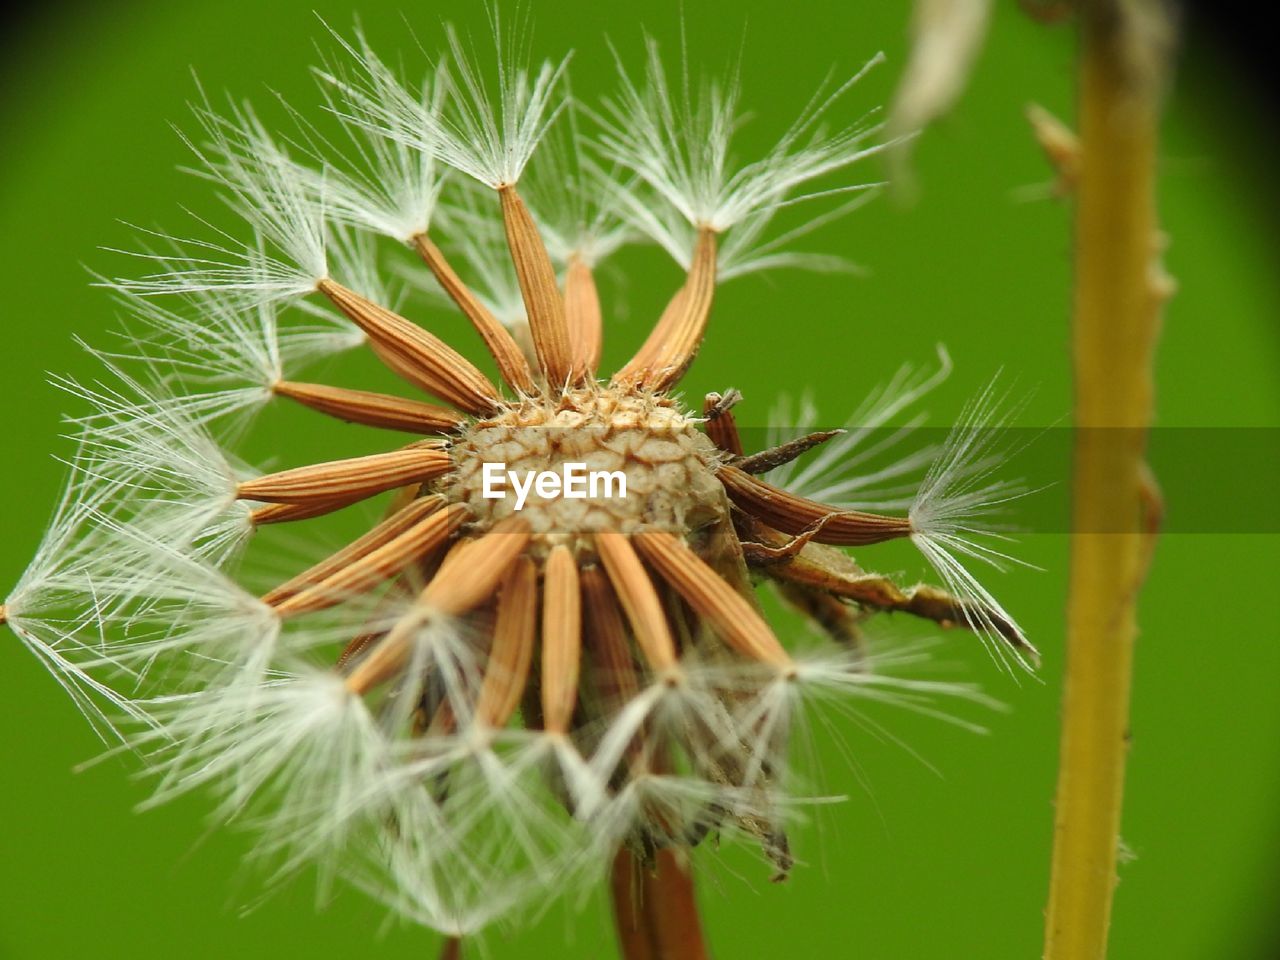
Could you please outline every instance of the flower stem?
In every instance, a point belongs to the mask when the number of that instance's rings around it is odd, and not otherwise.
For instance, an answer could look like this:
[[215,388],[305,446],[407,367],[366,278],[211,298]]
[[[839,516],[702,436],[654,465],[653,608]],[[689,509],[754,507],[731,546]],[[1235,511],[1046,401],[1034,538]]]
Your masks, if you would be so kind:
[[703,938],[690,871],[672,849],[658,850],[652,868],[642,864],[626,849],[621,848],[614,859],[611,889],[616,928],[623,960],[708,960],[709,955]]
[[1067,657],[1052,872],[1046,923],[1045,960],[1098,960],[1105,956],[1116,869],[1127,744],[1137,596],[1146,572],[1158,498],[1144,460],[1153,403],[1152,361],[1162,305],[1170,285],[1160,269],[1155,193],[1158,118],[1169,29],[1160,0],[1080,0],[1079,168],[1076,205],[1074,354],[1076,431],[1073,476],[1073,527],[1067,625]]

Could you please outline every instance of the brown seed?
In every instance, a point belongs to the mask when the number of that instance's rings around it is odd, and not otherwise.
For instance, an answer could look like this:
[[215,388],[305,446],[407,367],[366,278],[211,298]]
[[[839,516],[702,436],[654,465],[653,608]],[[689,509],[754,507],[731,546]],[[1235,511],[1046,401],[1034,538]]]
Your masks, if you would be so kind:
[[[332,557],[273,593],[280,596],[273,602],[281,616],[291,616],[331,607],[374,588],[404,570],[411,564],[440,549],[466,518],[467,512],[463,505],[455,504],[433,515],[410,509],[402,512],[420,514],[408,524],[398,516],[392,518]],[[394,528],[400,528],[392,537],[387,534]],[[272,604],[272,594],[263,600]]]
[[[527,544],[530,534],[527,522],[516,516],[500,522],[477,540],[456,544],[435,577],[401,619],[368,653],[347,678],[346,685],[355,693],[364,694],[396,674],[409,661],[414,634],[434,618],[461,616],[488,600]],[[465,553],[465,562],[458,561]]]
[[729,496],[737,506],[775,529],[791,534],[811,533],[815,542],[845,546],[873,544],[911,536],[911,522],[905,517],[892,517],[856,511],[847,511],[797,496],[760,480],[733,466],[724,466],[717,473]]
[[[584,621],[583,644],[591,666],[589,687],[583,688],[591,693],[589,704],[595,708],[597,717],[612,718],[641,692],[641,677],[633,656],[619,601],[611,587],[607,576],[600,568],[592,566],[581,570],[584,607]],[[635,773],[647,772],[649,759],[646,745],[650,726],[643,722],[626,746],[625,754],[630,770]]]
[[613,375],[612,383],[626,385],[641,384],[651,369],[660,345],[659,330],[668,330],[675,322],[675,318],[683,313],[688,296],[687,278],[672,296],[656,324],[636,354],[621,368]]
[[635,534],[631,539],[639,553],[727,643],[749,658],[787,671],[793,667],[793,661],[753,605],[724,581],[679,538],[663,530]]
[[530,540],[530,527],[523,518],[512,516],[499,522],[478,539],[462,542],[453,548],[435,577],[422,593],[421,603],[449,616],[459,616],[475,608],[492,596],[508,569]]
[[614,383],[638,384],[657,392],[665,391],[678,382],[694,359],[703,339],[714,296],[716,272],[717,242],[713,231],[703,228],[699,233],[686,281],[672,298],[656,325],[637,354],[613,378]]
[[542,662],[541,695],[544,729],[552,734],[568,734],[576,702],[581,658],[581,599],[577,564],[569,547],[558,545],[552,549],[546,561],[544,572],[542,623]]
[[438,246],[426,234],[419,234],[413,241],[422,258],[442,287],[480,334],[496,363],[503,378],[512,387],[524,395],[532,395],[537,390],[531,370],[523,352],[509,331],[484,305],[455,272]]
[[374,351],[396,373],[420,388],[470,413],[482,415],[494,412],[501,404],[497,389],[468,361],[441,340],[415,324],[332,280],[325,279],[317,286],[343,313],[365,332]]
[[572,354],[563,303],[555,273],[543,240],[524,202],[513,184],[498,189],[510,253],[522,294],[537,357],[551,389],[559,390],[569,381],[572,368]]
[[386,490],[443,475],[451,469],[452,463],[448,451],[438,447],[416,446],[381,454],[328,462],[267,475],[240,484],[236,491],[240,499],[295,504],[312,504],[318,501],[355,500],[369,497]]
[[639,646],[653,672],[660,676],[674,670],[677,664],[676,649],[660,599],[648,574],[627,537],[617,532],[602,532],[595,535],[594,542],[602,563],[630,624]]
[[573,381],[579,384],[584,383],[595,376],[602,354],[602,313],[598,294],[591,268],[578,257],[574,257],[568,265],[565,283],[565,313],[573,364]]
[[593,661],[593,686],[609,706],[616,707],[627,702],[640,693],[640,682],[628,642],[627,633],[618,599],[610,585],[608,577],[600,568],[592,566],[582,569],[581,576],[586,627],[583,634],[583,641]]
[[717,448],[738,457],[743,456],[744,450],[731,407],[742,396],[735,390],[730,390],[724,395],[717,393],[708,393],[704,401],[703,414],[706,419],[705,431]]
[[250,522],[256,526],[305,520],[331,513],[349,506],[363,499],[363,497],[329,500],[318,500],[306,503],[274,503],[256,508],[250,514]]
[[287,397],[317,411],[347,422],[413,433],[430,434],[455,431],[466,419],[452,410],[423,402],[377,393],[315,384],[280,381],[272,390],[278,395]]
[[280,585],[262,597],[264,603],[275,605],[313,584],[322,581],[348,564],[357,560],[394,539],[440,508],[445,502],[444,496],[435,495],[411,501],[390,515],[370,531],[324,560]]
[[510,569],[501,587],[492,645],[476,707],[476,715],[479,722],[493,728],[504,727],[518,707],[528,679],[537,635],[537,573],[535,563],[528,557],[520,557]]

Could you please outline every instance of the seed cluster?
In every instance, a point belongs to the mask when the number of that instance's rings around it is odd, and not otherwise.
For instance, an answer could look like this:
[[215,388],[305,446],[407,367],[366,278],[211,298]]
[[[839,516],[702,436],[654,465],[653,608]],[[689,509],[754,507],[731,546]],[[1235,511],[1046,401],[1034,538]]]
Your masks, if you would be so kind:
[[[564,64],[502,69],[492,92],[451,33],[452,76],[434,72],[425,90],[407,89],[358,37],[349,71],[325,76],[328,103],[372,170],[346,171],[349,149],[317,164],[299,142],[327,151],[309,124],[286,148],[249,110],[199,111],[209,141],[199,158],[254,231],[244,246],[203,242],[191,255],[143,254],[159,271],[114,287],[159,344],[139,343],[146,373],[117,386],[71,388],[90,403],[74,474],[42,547],[0,614],[103,730],[129,740],[158,776],[160,799],[212,783],[222,788],[222,818],[253,817],[278,876],[317,860],[323,879],[343,875],[405,915],[458,935],[612,868],[617,909],[647,930],[688,929],[690,851],[710,835],[741,834],[760,844],[778,879],[790,869],[788,753],[795,714],[808,702],[853,695],[932,713],[934,695],[978,696],[967,687],[888,677],[862,642],[865,619],[890,610],[973,631],[1016,658],[1034,655],[1022,632],[957,558],[1005,559],[977,544],[971,518],[1008,495],[978,481],[995,455],[965,429],[939,451],[906,512],[870,512],[773,481],[808,450],[827,460],[853,449],[832,429],[745,451],[733,417],[737,393],[708,396],[699,416],[675,398],[704,341],[720,281],[796,259],[763,236],[773,217],[807,196],[800,188],[866,157],[872,128],[817,123],[850,84],[818,94],[767,155],[746,165],[730,162],[736,98],[711,84],[701,104],[677,106],[653,49],[643,90],[624,74],[621,95],[600,112],[592,156],[574,131],[569,176],[523,177],[535,149],[574,100],[560,87]],[[253,409],[276,398],[401,438],[377,453],[253,474],[230,449]],[[599,258],[637,235],[656,241],[680,261],[685,274],[643,340],[613,373],[600,370],[606,311],[594,279]],[[389,501],[365,533],[260,595],[243,587],[242,548],[268,524],[304,524],[379,497]],[[372,234],[397,241],[469,322],[489,357],[481,365],[391,305]],[[292,379],[292,360],[328,342],[317,316],[382,362],[411,396]],[[485,464],[526,475],[562,472],[568,464],[625,477],[626,495],[485,497]],[[949,588],[903,587],[836,550],[909,538]],[[780,641],[755,595],[766,581],[830,641],[812,654]],[[914,391],[902,385],[875,417],[891,418]],[[484,278],[508,277],[516,292],[504,300]],[[675,955],[654,944],[627,955],[654,960]],[[546,199],[568,183],[572,197],[559,212]],[[165,393],[189,374],[191,394]],[[166,362],[156,393],[144,382]],[[445,165],[476,182],[445,179]]]
[[646,394],[624,394],[594,387],[571,390],[553,401],[534,399],[465,428],[449,448],[455,467],[445,488],[450,500],[465,504],[472,518],[468,529],[481,533],[515,512],[515,497],[508,495],[498,499],[484,498],[482,470],[485,463],[499,463],[515,473],[560,472],[566,463],[584,464],[587,471],[623,472],[626,479],[626,496],[605,496],[601,488],[594,498],[541,497],[534,490],[520,512],[532,532],[531,550],[541,555],[557,544],[569,545],[577,555],[590,548],[587,534],[609,530],[630,534],[644,530],[695,531],[727,516],[727,501],[714,473],[725,456],[670,399]]

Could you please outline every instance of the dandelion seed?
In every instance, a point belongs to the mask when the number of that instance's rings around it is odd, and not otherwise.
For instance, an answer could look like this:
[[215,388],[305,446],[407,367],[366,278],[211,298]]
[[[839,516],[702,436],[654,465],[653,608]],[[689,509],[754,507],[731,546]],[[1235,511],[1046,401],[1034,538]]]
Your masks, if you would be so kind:
[[[601,148],[612,161],[631,171],[653,191],[655,198],[639,197],[625,190],[616,191],[633,226],[665,248],[682,266],[690,263],[698,229],[732,236],[721,252],[722,279],[775,266],[829,267],[838,263],[835,259],[780,253],[778,248],[833,218],[857,209],[857,201],[795,228],[774,241],[762,242],[762,235],[780,208],[834,193],[873,189],[873,184],[855,184],[798,194],[797,190],[879,151],[883,145],[869,143],[880,127],[863,119],[835,133],[821,131],[819,124],[835,103],[869,70],[884,58],[878,55],[845,83],[820,89],[768,153],[756,161],[741,164],[731,158],[731,141],[741,122],[736,73],[728,82],[705,84],[694,99],[689,90],[686,65],[685,87],[678,96],[671,90],[656,41],[648,39],[644,82],[631,79],[616,53],[623,89],[616,99],[606,101],[607,119]],[[682,230],[673,214],[686,223]]]
[[[889,427],[894,419],[911,408],[951,374],[952,364],[945,348],[938,346],[938,369],[929,374],[904,364],[889,381],[876,389],[845,421],[842,433],[823,445],[816,455],[804,462],[790,461],[770,473],[771,482],[808,498],[835,503],[849,509],[901,510],[909,506],[916,490],[920,471],[931,463],[939,450],[930,446],[922,447],[886,464],[880,460],[908,441],[925,420],[921,414],[915,414],[901,427]],[[793,418],[789,403],[781,403],[770,415],[775,426],[767,436],[770,448],[785,443],[783,429],[804,433],[815,429],[818,414],[807,400]]]
[[909,510],[913,541],[953,593],[966,602],[965,618],[968,625],[989,640],[994,653],[1002,653],[1010,648],[1002,639],[1012,637],[1014,651],[1024,651],[1033,661],[1039,654],[1027,641],[1021,627],[965,567],[962,558],[974,559],[999,569],[1019,563],[1007,550],[1011,537],[988,519],[1009,503],[1031,492],[1019,481],[994,478],[995,471],[1009,457],[1009,451],[1001,448],[1002,431],[1009,414],[1001,412],[1002,401],[993,382],[972,402],[928,472]]

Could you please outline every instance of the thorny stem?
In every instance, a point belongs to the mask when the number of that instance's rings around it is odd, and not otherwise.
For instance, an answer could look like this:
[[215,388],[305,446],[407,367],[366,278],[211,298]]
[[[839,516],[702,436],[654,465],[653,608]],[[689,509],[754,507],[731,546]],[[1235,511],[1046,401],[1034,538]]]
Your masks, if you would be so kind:
[[1159,0],[1080,0],[1080,152],[1077,194],[1074,350],[1076,435],[1073,473],[1074,495],[1070,587],[1067,616],[1067,657],[1052,872],[1046,923],[1045,960],[1099,960],[1105,955],[1116,874],[1138,592],[1145,576],[1153,519],[1148,507],[1156,499],[1145,462],[1146,433],[1152,417],[1152,361],[1162,305],[1170,285],[1159,267],[1154,187],[1159,102],[1168,26]]
[[707,960],[709,955],[704,941],[695,898],[692,877],[687,867],[671,849],[658,850],[652,867],[642,864],[624,847],[615,857],[611,886],[616,926],[623,960]]

